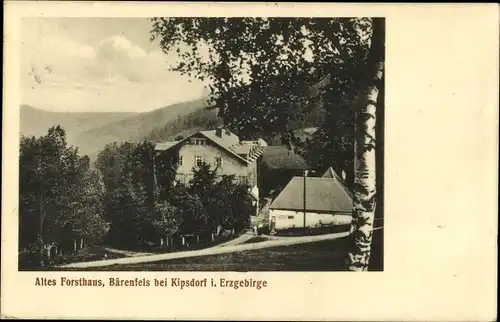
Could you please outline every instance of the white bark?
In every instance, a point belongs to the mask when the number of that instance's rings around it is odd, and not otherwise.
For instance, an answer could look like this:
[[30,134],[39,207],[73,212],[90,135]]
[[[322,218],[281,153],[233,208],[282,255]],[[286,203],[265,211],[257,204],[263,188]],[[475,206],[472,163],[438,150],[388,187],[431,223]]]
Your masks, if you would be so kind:
[[376,180],[376,157],[375,153],[376,135],[375,128],[377,103],[379,99],[379,85],[382,80],[384,67],[383,56],[384,28],[383,23],[374,22],[374,31],[372,39],[372,46],[368,61],[372,64],[372,75],[364,94],[362,104],[356,114],[355,153],[354,202],[354,209],[351,230],[352,245],[347,257],[347,268],[351,271],[367,271],[370,258],[375,208]]
[[84,238],[81,238],[80,241],[80,248],[81,250],[84,246]]

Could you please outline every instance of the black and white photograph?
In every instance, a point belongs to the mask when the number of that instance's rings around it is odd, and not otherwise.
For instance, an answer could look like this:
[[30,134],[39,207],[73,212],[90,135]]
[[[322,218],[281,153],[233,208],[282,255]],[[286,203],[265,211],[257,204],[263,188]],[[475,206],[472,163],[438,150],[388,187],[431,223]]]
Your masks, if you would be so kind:
[[18,271],[224,271],[242,272],[265,271],[311,272],[322,271],[384,271],[384,119],[385,97],[385,17],[333,17],[328,18],[286,17],[60,17],[30,17],[21,19],[20,83],[19,200]]

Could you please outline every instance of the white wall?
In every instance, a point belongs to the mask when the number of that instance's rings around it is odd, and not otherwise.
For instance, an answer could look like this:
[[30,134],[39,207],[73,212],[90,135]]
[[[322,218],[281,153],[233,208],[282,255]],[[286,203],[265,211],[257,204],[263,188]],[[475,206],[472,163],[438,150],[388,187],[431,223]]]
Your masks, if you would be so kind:
[[[271,223],[273,215],[276,219],[276,223],[275,228],[277,229],[296,228],[300,228],[304,227],[304,213],[299,211],[283,210],[275,210],[271,209],[269,213],[269,219]],[[352,214],[324,214],[312,212],[306,212],[306,227],[321,227],[320,222],[324,225],[339,225],[350,224],[352,220]]]

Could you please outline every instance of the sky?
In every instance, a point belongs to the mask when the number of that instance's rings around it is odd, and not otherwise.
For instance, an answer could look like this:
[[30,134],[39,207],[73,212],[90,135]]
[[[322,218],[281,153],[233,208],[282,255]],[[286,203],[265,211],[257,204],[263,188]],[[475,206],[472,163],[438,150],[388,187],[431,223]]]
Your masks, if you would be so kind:
[[25,18],[22,23],[21,64],[21,103],[49,111],[68,112],[91,111],[142,112],[151,110],[175,103],[199,98],[204,94],[203,83],[167,70],[171,63],[177,60],[177,55],[161,53],[158,44],[150,41],[151,22],[143,18]]

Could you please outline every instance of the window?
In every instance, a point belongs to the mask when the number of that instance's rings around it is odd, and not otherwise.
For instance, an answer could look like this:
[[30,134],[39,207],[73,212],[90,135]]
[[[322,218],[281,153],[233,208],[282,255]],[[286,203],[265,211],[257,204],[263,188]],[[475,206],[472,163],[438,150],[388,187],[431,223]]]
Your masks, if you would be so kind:
[[216,157],[215,159],[215,163],[216,167],[220,168],[221,166],[222,168],[222,158],[220,157]]
[[285,216],[284,215],[280,215],[279,218],[281,220],[285,219]]
[[205,145],[205,141],[204,139],[200,139],[194,138],[193,140],[192,138],[192,143],[195,145]]
[[294,216],[288,216],[288,219],[294,219]]
[[195,166],[200,167],[203,163],[203,157],[199,156],[195,156]]
[[183,157],[184,156],[180,155],[178,157],[178,165],[181,166],[183,165]]

